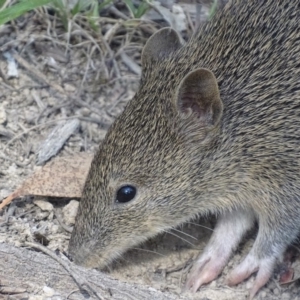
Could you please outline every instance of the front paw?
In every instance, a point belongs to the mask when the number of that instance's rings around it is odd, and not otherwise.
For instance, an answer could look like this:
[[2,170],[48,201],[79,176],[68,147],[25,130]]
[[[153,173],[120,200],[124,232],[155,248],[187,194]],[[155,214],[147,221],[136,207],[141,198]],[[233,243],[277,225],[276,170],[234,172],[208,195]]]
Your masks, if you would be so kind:
[[227,279],[227,284],[230,286],[236,285],[249,277],[254,273],[257,272],[257,274],[253,285],[250,291],[249,299],[252,300],[257,293],[259,289],[265,285],[269,280],[273,272],[276,261],[276,258],[268,257],[263,259],[259,259],[253,255],[249,253],[247,257],[232,271]]
[[188,277],[185,287],[186,290],[189,290],[194,293],[203,285],[209,283],[218,277],[222,271],[227,262],[228,257],[223,256],[218,256],[217,253],[209,253],[205,252],[207,253],[203,253],[195,263]]

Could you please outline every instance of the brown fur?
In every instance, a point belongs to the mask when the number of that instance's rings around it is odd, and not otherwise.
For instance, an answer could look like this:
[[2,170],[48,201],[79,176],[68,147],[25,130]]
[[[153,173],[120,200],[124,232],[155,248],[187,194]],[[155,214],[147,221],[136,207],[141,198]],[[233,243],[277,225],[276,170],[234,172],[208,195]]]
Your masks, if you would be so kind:
[[[300,227],[300,37],[300,5],[298,0],[239,1],[235,0],[208,23],[183,47],[175,36],[164,43],[164,35],[156,37],[156,48],[149,42],[144,49],[142,62],[143,72],[139,91],[111,127],[94,158],[85,186],[75,226],[70,243],[70,251],[77,263],[92,267],[98,266],[103,267],[127,249],[166,229],[208,212],[219,214],[240,209],[253,212],[259,224],[260,232],[255,250],[257,257],[280,256],[288,245],[296,238]],[[202,68],[210,69],[216,78],[217,87],[213,78],[206,75],[209,84],[188,93],[193,84],[183,79],[193,71]],[[114,202],[116,191],[122,184],[131,184],[137,187],[137,197],[125,204]],[[193,107],[186,110],[184,105],[189,105],[189,100],[198,103],[196,115]],[[208,105],[202,98],[194,99],[199,91],[208,96]],[[209,85],[214,96],[205,89]],[[199,82],[203,82],[199,75]]]

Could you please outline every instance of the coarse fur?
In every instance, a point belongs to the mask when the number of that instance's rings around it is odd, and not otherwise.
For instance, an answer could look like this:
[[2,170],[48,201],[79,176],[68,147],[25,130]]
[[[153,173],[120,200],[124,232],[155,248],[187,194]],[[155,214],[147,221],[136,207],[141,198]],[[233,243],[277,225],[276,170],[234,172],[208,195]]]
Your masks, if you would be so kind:
[[[263,268],[265,260],[268,275],[272,270],[276,259],[280,258],[288,245],[296,238],[300,228],[300,32],[300,2],[296,0],[240,1],[236,0],[229,3],[206,24],[184,46],[173,30],[163,37],[169,37],[170,41],[160,39],[158,34],[145,48],[142,57],[142,76],[139,90],[110,128],[93,161],[84,189],[69,249],[77,263],[90,267],[104,267],[127,249],[165,230],[208,212],[223,216],[219,224],[230,224],[235,216],[243,227],[237,237],[232,236],[232,244],[222,265],[220,271],[244,234],[257,220],[259,227],[258,235],[249,258],[230,280],[234,284],[247,277],[240,274],[249,272],[249,262],[253,260],[257,270]],[[127,203],[115,203],[116,191],[126,183],[135,186],[137,190],[136,198]],[[203,98],[214,99],[217,107],[207,106],[205,100],[194,110],[194,105],[186,108],[203,89]],[[257,280],[261,280],[253,294],[270,278],[259,272]],[[193,89],[197,77],[204,87]],[[193,282],[197,274],[204,276],[199,269],[193,276]],[[210,95],[208,86],[214,91],[214,96]],[[228,225],[229,231],[234,232],[233,225]],[[193,78],[189,75],[196,70],[196,74]],[[203,280],[195,289],[207,281]]]

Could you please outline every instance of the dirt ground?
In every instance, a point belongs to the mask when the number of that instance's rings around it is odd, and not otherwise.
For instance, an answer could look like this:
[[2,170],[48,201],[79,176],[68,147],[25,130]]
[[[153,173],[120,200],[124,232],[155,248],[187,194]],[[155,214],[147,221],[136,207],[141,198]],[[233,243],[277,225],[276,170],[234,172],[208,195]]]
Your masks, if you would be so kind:
[[[79,125],[57,155],[64,156],[80,152],[93,153],[103,138],[108,127],[122,110],[138,88],[139,78],[138,69],[134,70],[134,64],[124,62],[123,52],[135,63],[139,64],[140,52],[147,36],[155,29],[153,25],[141,24],[128,32],[119,28],[113,39],[108,39],[109,49],[86,31],[74,27],[69,37],[62,27],[55,26],[55,18],[44,19],[42,12],[29,14],[10,25],[0,27],[0,194],[0,199],[6,198],[26,178],[37,168],[39,147],[57,125],[61,126],[72,119],[79,119]],[[204,248],[211,234],[215,222],[214,218],[205,218],[185,225],[169,233],[165,233],[126,253],[122,260],[117,261],[107,272],[119,280],[144,284],[162,291],[168,291],[176,294],[180,293],[192,262]],[[13,244],[19,246],[25,241],[41,241],[52,250],[60,249],[66,251],[70,234],[62,228],[56,216],[61,215],[65,223],[71,224],[64,209],[73,199],[64,199],[24,197],[15,201],[0,214],[0,242]],[[247,290],[252,284],[254,277],[236,287],[231,288],[225,285],[224,281],[228,272],[249,252],[255,236],[255,232],[250,235],[237,251],[220,277],[194,295],[194,299],[224,300],[229,299],[247,299]],[[278,284],[279,269],[271,280],[260,292],[257,299],[267,299],[300,300],[300,291],[299,282],[283,285]],[[18,77],[8,78],[8,59],[13,56],[17,62]],[[300,278],[300,258],[293,263],[296,278]],[[45,200],[53,205],[42,207],[36,200]],[[112,22],[103,25],[106,32],[116,24]],[[71,202],[76,206],[76,201]]]

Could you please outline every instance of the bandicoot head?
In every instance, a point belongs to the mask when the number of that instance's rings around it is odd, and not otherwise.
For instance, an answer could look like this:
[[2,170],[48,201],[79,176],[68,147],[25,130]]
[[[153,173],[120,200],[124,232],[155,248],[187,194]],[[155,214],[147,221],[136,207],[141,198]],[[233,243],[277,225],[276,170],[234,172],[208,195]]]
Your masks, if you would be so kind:
[[[213,209],[213,203],[208,202],[198,205],[210,189],[210,183],[203,179],[211,167],[209,158],[218,144],[223,107],[216,78],[212,72],[207,69],[196,69],[181,60],[185,51],[178,35],[174,30],[168,28],[159,31],[149,39],[142,53],[142,66],[143,72],[140,89],[111,127],[94,158],[84,189],[73,233],[70,242],[69,250],[76,263],[89,267],[102,267],[131,247],[163,231],[179,224],[202,212]],[[200,184],[203,192],[202,198],[198,193]],[[203,180],[199,185],[199,175]]]

